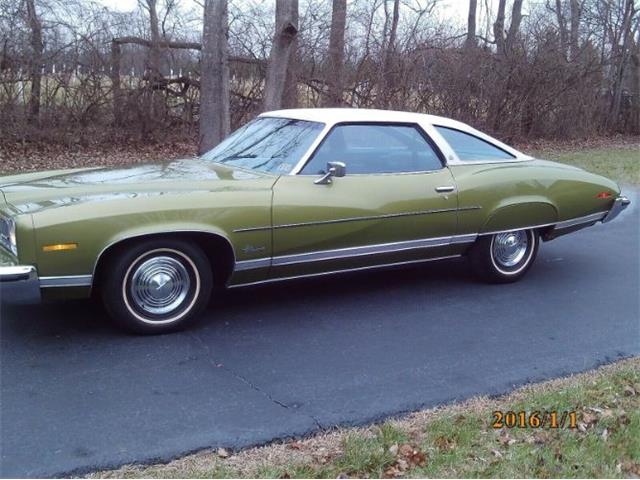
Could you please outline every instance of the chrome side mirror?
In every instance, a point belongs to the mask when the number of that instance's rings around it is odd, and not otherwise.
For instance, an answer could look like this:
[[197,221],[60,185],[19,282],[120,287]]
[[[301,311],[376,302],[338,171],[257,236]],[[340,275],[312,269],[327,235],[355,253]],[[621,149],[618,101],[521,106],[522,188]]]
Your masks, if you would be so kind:
[[345,163],[341,162],[327,162],[327,172],[320,178],[314,181],[315,184],[320,185],[332,184],[332,177],[344,177],[346,174],[346,167]]

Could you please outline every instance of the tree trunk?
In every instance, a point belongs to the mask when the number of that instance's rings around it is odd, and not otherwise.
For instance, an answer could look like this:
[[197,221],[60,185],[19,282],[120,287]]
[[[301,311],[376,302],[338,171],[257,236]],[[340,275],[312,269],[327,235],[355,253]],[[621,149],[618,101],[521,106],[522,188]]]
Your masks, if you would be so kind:
[[476,18],[477,4],[477,0],[469,0],[468,24],[466,42],[465,44],[467,48],[472,48],[477,46],[476,39]]
[[276,0],[276,28],[267,69],[263,98],[263,109],[267,111],[282,108],[284,100],[285,91],[291,91],[292,85],[292,79],[289,71],[291,67],[293,54],[295,50],[298,27],[298,0]]
[[504,39],[505,9],[506,5],[506,0],[499,0],[498,9],[496,20],[493,27],[494,33],[494,37],[497,49],[497,53],[500,55],[504,54],[505,50]]
[[635,13],[634,0],[626,0],[623,15],[623,21],[621,34],[623,43],[618,56],[615,68],[613,87],[613,93],[609,116],[609,126],[615,128],[618,123],[622,100],[622,93],[624,86],[624,75],[631,56],[631,51],[629,43],[632,39],[632,20]]
[[323,106],[339,106],[343,105],[343,88],[344,82],[343,78],[344,64],[344,43],[346,20],[346,0],[333,0],[331,25],[329,47],[328,53],[329,57],[327,74],[328,94],[324,99]]
[[228,9],[227,0],[206,0],[204,8],[204,18],[201,63],[200,111],[199,130],[199,150],[201,154],[209,150],[219,143],[228,135],[230,126],[229,99],[230,94],[229,81],[229,71],[227,54],[228,48],[227,42],[228,28]]
[[393,65],[392,65],[395,54],[396,46],[397,28],[399,21],[399,0],[393,0],[394,2],[391,25],[388,41],[384,52],[382,76],[381,88],[381,92],[379,92],[379,97],[381,100],[378,104],[383,108],[388,108],[390,104],[391,89],[393,82],[391,77],[393,72]]
[[511,21],[507,35],[506,43],[506,47],[510,52],[513,51],[519,30],[522,19],[522,14],[521,12],[523,0],[514,0],[513,6],[512,10]]
[[566,22],[562,8],[562,0],[555,0],[556,10],[556,14],[558,23],[560,46],[563,55],[566,59],[567,49],[567,31]]
[[578,0],[570,0],[570,37],[569,41],[570,51],[570,59],[573,60],[578,56],[579,52],[579,28],[581,13],[581,6]]
[[160,71],[160,43],[161,39],[159,31],[159,24],[157,10],[157,0],[146,0],[148,8],[150,25],[151,43],[149,53],[149,62],[148,66],[150,71],[150,77],[154,83],[161,76]]
[[37,123],[39,119],[42,75],[41,73],[42,67],[44,46],[42,38],[42,25],[35,9],[35,0],[26,0],[27,14],[27,18],[31,33],[31,38],[32,56],[30,64],[30,74],[31,88],[28,109],[28,118],[30,122]]
[[122,125],[122,93],[120,79],[121,53],[121,46],[114,38],[111,45],[111,70],[110,74],[112,86],[112,96],[113,106],[114,124],[118,126]]

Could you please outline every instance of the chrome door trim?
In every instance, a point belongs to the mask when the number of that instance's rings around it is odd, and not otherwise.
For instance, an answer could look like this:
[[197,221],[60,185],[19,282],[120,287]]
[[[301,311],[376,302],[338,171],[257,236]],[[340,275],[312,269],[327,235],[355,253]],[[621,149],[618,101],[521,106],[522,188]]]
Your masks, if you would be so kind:
[[267,257],[258,259],[241,261],[237,262],[234,271],[242,271],[273,266],[282,266],[331,260],[344,259],[372,255],[391,253],[460,244],[473,243],[476,239],[478,234],[460,235],[429,238],[380,244],[318,251],[296,254],[277,256],[272,259]]
[[90,274],[86,275],[57,276],[45,276],[39,278],[40,284],[40,288],[71,287],[90,287],[92,284],[93,275]]
[[274,257],[272,264],[274,266],[280,266],[331,260],[397,252],[450,245],[451,237],[437,237],[433,238],[364,246],[353,247],[304,253]]
[[236,261],[234,271],[243,271],[261,268],[266,268],[271,266],[272,260],[270,257],[268,257],[250,260]]
[[342,269],[329,271],[306,274],[284,277],[274,278],[252,282],[230,285],[227,288],[232,288],[245,287],[291,280],[310,278],[343,273],[382,269],[391,267],[425,263],[433,261],[449,259],[461,257],[461,255],[452,255],[448,256],[444,256],[427,259],[422,259],[407,261],[368,266]]
[[272,229],[277,229],[303,227],[310,226],[342,223],[356,221],[367,221],[401,217],[425,215],[458,211],[477,210],[483,208],[480,206],[469,206],[467,207],[437,209],[409,212],[394,213],[378,215],[354,217],[318,221],[283,224],[271,226],[265,226],[242,228],[233,230],[234,233],[248,232]]
[[559,222],[554,222],[520,227],[516,227],[502,230],[482,232],[477,235],[481,236],[509,232],[517,230],[540,228],[552,226],[559,230],[575,226],[599,221],[604,218],[607,212],[603,211],[581,217],[579,217]]

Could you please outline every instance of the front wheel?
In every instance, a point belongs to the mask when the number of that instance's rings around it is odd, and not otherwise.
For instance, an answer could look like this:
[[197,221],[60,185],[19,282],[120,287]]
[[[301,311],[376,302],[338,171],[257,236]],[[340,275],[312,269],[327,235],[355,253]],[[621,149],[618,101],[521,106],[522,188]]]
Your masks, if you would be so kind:
[[508,283],[517,281],[524,276],[533,263],[537,254],[539,243],[539,237],[536,230],[515,230],[488,235],[481,236],[470,249],[469,256],[472,269],[477,276],[486,281],[493,283]]
[[103,301],[106,308],[115,322],[129,331],[145,334],[158,334],[182,329],[194,320],[207,304],[210,297],[212,285],[212,271],[207,257],[198,246],[181,240],[148,240],[118,251],[116,256],[111,257],[111,264],[102,287]]

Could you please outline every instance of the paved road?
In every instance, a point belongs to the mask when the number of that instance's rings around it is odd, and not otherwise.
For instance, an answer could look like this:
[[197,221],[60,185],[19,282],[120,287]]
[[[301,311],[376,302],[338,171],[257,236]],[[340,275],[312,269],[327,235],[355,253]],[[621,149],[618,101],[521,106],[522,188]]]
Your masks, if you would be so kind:
[[640,354],[639,253],[640,249],[638,195],[634,194],[634,204],[617,220],[543,245],[536,264],[522,283],[497,287],[477,283],[468,275],[464,261],[440,263],[410,270],[361,274],[230,292],[217,308],[208,310],[209,321],[189,332],[159,337],[124,336],[112,328],[101,311],[87,301],[45,306],[25,304],[29,292],[4,287],[1,314],[1,476],[46,476],[120,465],[126,462],[164,460],[208,446],[242,447],[294,435],[301,435],[336,424],[360,424],[419,408],[458,400],[477,394],[496,394],[510,390],[515,385],[584,370],[620,357]]

